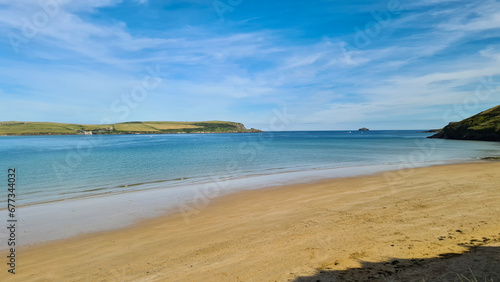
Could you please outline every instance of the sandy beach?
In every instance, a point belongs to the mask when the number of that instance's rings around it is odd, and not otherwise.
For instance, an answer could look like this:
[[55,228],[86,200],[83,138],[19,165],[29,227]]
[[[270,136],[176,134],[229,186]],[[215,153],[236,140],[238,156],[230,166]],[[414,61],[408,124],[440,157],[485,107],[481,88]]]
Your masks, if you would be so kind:
[[346,281],[459,281],[458,274],[471,279],[473,275],[480,281],[500,280],[500,162],[481,162],[420,168],[402,172],[391,172],[368,176],[325,180],[320,182],[239,192],[213,200],[207,207],[189,215],[173,214],[145,221],[128,228],[91,234],[18,249],[16,275],[10,275],[4,262],[1,276],[14,281]]

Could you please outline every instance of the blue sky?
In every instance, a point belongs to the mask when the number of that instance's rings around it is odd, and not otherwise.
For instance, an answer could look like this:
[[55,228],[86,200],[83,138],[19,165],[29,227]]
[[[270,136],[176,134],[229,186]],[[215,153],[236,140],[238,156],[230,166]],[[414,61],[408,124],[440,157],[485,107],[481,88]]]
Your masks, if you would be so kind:
[[196,121],[201,120],[226,120],[242,122],[247,126],[270,130],[278,112],[286,111],[288,123],[279,128],[285,130],[339,130],[366,127],[373,129],[416,129],[437,128],[500,104],[500,1],[428,0],[341,1],[179,0],[103,0],[83,1],[61,0],[0,0],[0,120],[69,122],[93,124],[107,122],[162,120]]

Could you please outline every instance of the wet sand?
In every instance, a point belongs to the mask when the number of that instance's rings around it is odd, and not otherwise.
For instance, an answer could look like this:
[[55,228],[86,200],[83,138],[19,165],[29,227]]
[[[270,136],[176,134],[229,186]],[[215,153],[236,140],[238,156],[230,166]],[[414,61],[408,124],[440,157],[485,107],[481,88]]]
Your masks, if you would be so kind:
[[207,206],[187,214],[179,213],[147,220],[128,228],[91,234],[18,249],[17,254],[18,261],[15,275],[7,274],[7,264],[3,263],[1,277],[22,281],[297,281],[364,281],[368,280],[393,281],[441,281],[448,279],[455,281],[459,274],[471,279],[473,274],[479,281],[492,278],[495,282],[500,276],[500,162],[477,163],[437,166],[368,176],[326,180],[320,182],[239,192],[215,199]]

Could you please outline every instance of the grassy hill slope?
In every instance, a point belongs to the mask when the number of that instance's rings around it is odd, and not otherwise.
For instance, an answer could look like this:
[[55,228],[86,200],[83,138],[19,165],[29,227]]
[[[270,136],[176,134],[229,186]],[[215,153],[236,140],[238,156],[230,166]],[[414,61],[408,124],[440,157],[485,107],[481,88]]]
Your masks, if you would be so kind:
[[112,124],[94,125],[69,124],[65,123],[37,122],[22,122],[10,121],[8,122],[0,122],[0,135],[64,135],[87,134],[151,134],[174,133],[217,133],[256,132],[260,132],[260,130],[253,129],[247,130],[242,123],[219,121],[189,122],[154,121],[150,122],[129,122]]
[[500,141],[500,105],[499,105],[459,122],[452,122],[445,127],[438,133],[429,138],[455,139],[460,140],[471,140],[494,141]]

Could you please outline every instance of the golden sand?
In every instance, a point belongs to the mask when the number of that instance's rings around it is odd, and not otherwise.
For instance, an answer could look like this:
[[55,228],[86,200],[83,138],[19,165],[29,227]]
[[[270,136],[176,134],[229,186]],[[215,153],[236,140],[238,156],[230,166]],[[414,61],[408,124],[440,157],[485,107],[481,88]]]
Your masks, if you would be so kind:
[[500,279],[500,162],[485,162],[483,163],[449,165],[415,169],[401,173],[385,173],[372,176],[327,180],[316,183],[295,185],[240,192],[216,199],[197,214],[191,215],[188,224],[180,213],[145,221],[128,228],[47,243],[18,250],[17,275],[8,275],[4,264],[1,277],[6,273],[9,280],[30,281],[287,281],[292,280],[309,281],[377,281],[441,281],[445,279],[457,280],[459,274],[482,281],[486,278]]

